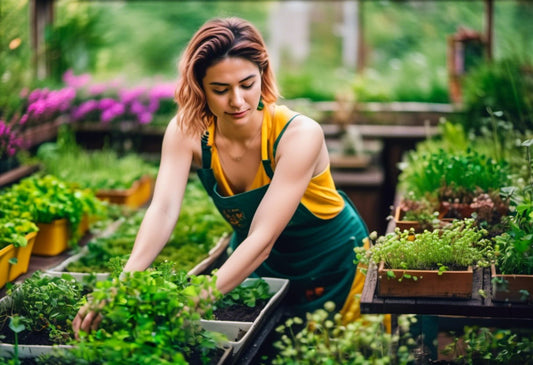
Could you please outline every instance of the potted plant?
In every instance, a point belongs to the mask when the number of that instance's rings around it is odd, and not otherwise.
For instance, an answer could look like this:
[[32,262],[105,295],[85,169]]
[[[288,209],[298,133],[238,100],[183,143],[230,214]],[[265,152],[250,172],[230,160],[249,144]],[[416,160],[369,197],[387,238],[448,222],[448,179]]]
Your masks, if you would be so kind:
[[33,247],[38,229],[35,223],[27,219],[21,218],[16,218],[2,217],[0,220],[0,246],[13,245],[15,249],[14,257],[10,261],[8,281],[13,281],[21,275],[27,272]]
[[443,353],[445,355],[452,356],[454,364],[499,364],[503,365],[510,364],[526,364],[530,363],[533,356],[533,337],[530,331],[502,328],[495,328],[472,326],[464,326],[462,334],[454,337],[452,342],[444,348]]
[[492,301],[524,302],[533,303],[533,183],[531,171],[531,163],[529,147],[533,144],[533,140],[527,140],[522,145],[527,147],[528,158],[527,163],[529,174],[529,183],[520,189],[516,189],[514,195],[516,207],[516,212],[507,219],[508,227],[501,235],[495,237],[495,245],[496,259],[491,269],[492,279]]
[[26,178],[2,192],[1,197],[0,210],[15,217],[27,217],[37,224],[39,228],[39,233],[34,244],[33,253],[39,255],[54,256],[64,251],[71,245],[76,244],[80,237],[79,226],[85,214],[98,216],[105,211],[105,207],[94,195],[90,190],[82,190],[51,175],[40,176],[33,176]]
[[475,266],[484,267],[489,266],[493,253],[491,240],[486,238],[488,232],[484,229],[477,227],[472,218],[453,221],[451,224],[435,230],[416,233],[412,230],[396,230],[386,235],[378,237],[373,233],[372,238],[377,238],[375,243],[367,250],[360,248],[355,249],[358,261],[367,265],[372,264],[378,266],[378,295],[383,296],[406,297],[442,297],[469,298],[472,293],[472,277]]
[[[229,243],[229,235],[230,227],[218,212],[196,178],[189,182],[184,199],[184,207],[180,214],[179,222],[174,229],[165,247],[153,263],[157,265],[165,261],[173,262],[178,270],[185,270],[192,274],[197,275],[210,272],[214,263],[226,249]],[[108,234],[96,236],[77,254],[69,258],[48,271],[56,274],[67,271],[74,275],[90,275],[95,273],[103,277],[111,272],[112,265],[110,260],[113,258],[124,259],[130,254],[142,219],[146,210],[141,208],[132,212],[131,216],[122,218],[116,228]]]
[[443,220],[439,219],[438,204],[430,201],[427,196],[418,198],[414,197],[412,192],[409,192],[406,196],[402,197],[398,205],[394,209],[394,214],[393,218],[395,222],[395,226],[401,230],[408,230],[412,229],[416,232],[421,232],[427,229],[431,230],[440,226]]
[[[323,308],[307,314],[306,318],[295,317],[287,319],[285,323],[275,328],[279,335],[273,345],[274,349],[271,364],[278,365],[346,364],[408,364],[413,362],[413,356],[408,352],[413,345],[406,345],[398,346],[399,342],[404,339],[400,332],[388,333],[383,326],[384,315],[367,315],[347,324],[343,323],[342,317],[339,313],[335,313],[335,305],[331,302],[326,302]],[[398,317],[398,323],[402,333],[408,333],[411,317],[403,315]]]
[[[79,303],[84,294],[91,290],[93,283],[89,282],[82,283],[67,275],[60,277],[51,277],[41,272],[37,271],[30,277],[8,289],[7,296],[0,300],[0,334],[2,338],[0,349],[0,356],[9,356],[15,352],[15,342],[18,346],[17,350],[21,358],[34,357],[51,351],[53,346],[69,346],[69,342],[74,339],[71,327],[71,322],[80,307]],[[18,316],[18,321],[23,329],[19,331],[13,331],[9,326],[10,319]]]
[[240,354],[256,337],[274,310],[276,310],[287,292],[289,283],[288,279],[272,278],[263,278],[249,278],[230,292],[218,300],[214,305],[212,318],[207,317],[201,320],[202,326],[208,330],[222,333],[229,339],[229,345],[233,348],[232,357],[237,359]]
[[[490,194],[493,200],[497,199],[499,190],[510,182],[510,171],[508,163],[503,160],[496,160],[481,154],[472,149],[451,153],[440,148],[437,152],[411,153],[407,161],[403,164],[399,179],[402,190],[411,194],[414,199],[425,198],[431,201],[437,200],[440,204],[439,210],[445,218],[467,218],[471,216],[472,212],[477,211],[474,199],[482,194]],[[499,203],[500,215],[506,215],[508,205]]]
[[76,144],[74,135],[68,126],[62,126],[58,135],[57,142],[41,144],[36,155],[43,166],[45,173],[54,175],[66,181],[76,182],[82,188],[92,189],[100,199],[116,204],[126,205],[132,208],[137,208],[148,202],[151,197],[156,172],[157,168],[143,159],[137,154],[131,152],[121,156],[111,149],[106,147],[100,150],[86,151]]
[[[215,289],[215,278],[206,276],[189,276],[183,271],[176,272],[172,270],[172,263],[160,266],[157,270],[149,270],[124,274],[121,279],[116,278],[97,282],[89,307],[103,315],[99,329],[88,334],[82,332],[80,342],[70,352],[89,364],[98,363],[102,358],[111,363],[135,364],[146,363],[189,363],[201,364],[218,363],[223,363],[231,351],[226,345],[227,341],[223,335],[205,330],[200,323],[201,313],[209,314],[212,310],[212,302],[222,295]],[[212,293],[202,300],[200,293]]]

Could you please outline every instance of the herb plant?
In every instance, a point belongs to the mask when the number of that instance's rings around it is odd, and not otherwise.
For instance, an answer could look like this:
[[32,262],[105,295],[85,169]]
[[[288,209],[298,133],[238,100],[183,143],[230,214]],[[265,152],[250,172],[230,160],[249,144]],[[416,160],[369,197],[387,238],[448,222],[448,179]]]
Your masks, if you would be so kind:
[[72,234],[72,241],[78,242],[78,228],[84,215],[105,215],[105,204],[98,200],[92,191],[81,189],[52,175],[47,175],[42,177],[32,176],[24,179],[2,192],[0,206],[0,216],[27,218],[37,223],[50,223],[55,220],[66,218],[69,222]]
[[526,140],[523,144],[527,150],[527,164],[529,171],[529,180],[523,188],[515,191],[514,198],[516,205],[516,212],[512,216],[508,217],[508,227],[506,231],[499,236],[495,237],[495,249],[497,253],[497,257],[496,264],[500,273],[505,274],[516,274],[533,275],[533,180],[531,164],[530,147],[533,143],[533,140]]
[[73,132],[64,125],[58,135],[58,139],[56,143],[49,142],[41,145],[37,152],[37,159],[43,166],[43,171],[47,174],[55,175],[65,181],[76,182],[79,186],[97,191],[103,189],[119,189],[124,190],[130,188],[134,182],[138,180],[144,175],[155,176],[157,168],[137,154],[133,153],[122,155],[107,147],[100,150],[90,151],[85,150],[76,144]]
[[471,203],[474,195],[484,192],[498,191],[510,182],[510,170],[508,165],[504,160],[497,161],[489,157],[480,154],[474,150],[469,149],[454,153],[440,149],[431,153],[412,153],[408,155],[408,159],[405,163],[399,177],[400,185],[404,191],[411,192],[415,198],[425,197],[436,198],[440,201],[444,201],[464,203]]
[[529,364],[533,356],[533,335],[530,330],[497,329],[484,327],[472,326],[465,326],[463,335],[454,337],[454,341],[443,350],[444,354],[454,354],[454,364]]
[[32,232],[37,232],[38,228],[35,223],[27,219],[21,218],[12,218],[4,217],[0,219],[0,249],[12,243],[15,247],[25,247],[27,243],[26,235]]
[[[192,179],[187,186],[183,208],[180,214],[178,223],[174,229],[168,242],[153,264],[158,265],[165,261],[173,262],[178,270],[190,270],[208,255],[209,251],[218,240],[230,231],[230,227],[218,212],[210,199],[202,188],[198,179]],[[145,209],[139,209],[130,216],[126,218],[111,236],[95,238],[88,243],[88,253],[75,262],[69,264],[66,270],[80,272],[109,272],[110,266],[109,260],[114,257],[126,258],[130,253],[141,222],[145,213]]]
[[442,272],[455,269],[463,269],[471,265],[476,265],[484,267],[490,265],[490,261],[493,257],[492,240],[485,238],[487,231],[476,226],[473,219],[455,220],[450,225],[431,231],[427,230],[421,233],[415,233],[411,230],[402,231],[398,229],[386,235],[378,237],[375,243],[367,250],[361,247],[355,249],[358,261],[367,265],[372,262],[378,264],[383,261],[386,268],[397,269],[438,270]]
[[[198,364],[207,364],[214,351],[226,340],[222,335],[204,330],[200,323],[201,314],[212,310],[212,300],[221,296],[215,287],[215,277],[199,276],[186,276],[185,272],[172,272],[167,265],[165,270],[151,270],[127,273],[122,278],[98,282],[92,296],[90,307],[102,315],[102,321],[98,330],[89,334],[81,333],[81,341],[72,352],[83,362],[89,364],[98,364],[104,358],[108,363],[133,364],[186,364],[188,359],[198,354]],[[212,293],[204,299],[199,299],[201,293]]]
[[[335,306],[332,302],[326,302],[323,308],[307,314],[306,321],[299,317],[290,318],[282,325],[275,329],[282,336],[275,342],[274,346],[278,351],[271,363],[275,365],[345,364],[408,364],[412,360],[407,346],[396,346],[399,340],[399,335],[386,333],[383,323],[384,315],[366,315],[358,320],[347,324],[343,324],[340,312],[334,314]],[[399,316],[399,326],[409,328],[409,321],[407,317]]]
[[38,271],[22,282],[8,289],[9,300],[3,301],[0,307],[0,328],[6,328],[11,317],[18,316],[20,324],[26,328],[18,334],[19,339],[23,337],[31,337],[39,334],[48,339],[50,343],[65,344],[74,338],[70,323],[79,309],[79,301],[92,285],[90,281],[84,284],[66,274],[61,277],[51,277]]
[[215,303],[215,308],[225,308],[237,305],[245,305],[249,307],[255,307],[258,302],[268,300],[272,295],[270,291],[268,283],[263,278],[258,278],[255,280],[251,280],[247,283],[243,283],[235,288],[230,292],[225,295]]

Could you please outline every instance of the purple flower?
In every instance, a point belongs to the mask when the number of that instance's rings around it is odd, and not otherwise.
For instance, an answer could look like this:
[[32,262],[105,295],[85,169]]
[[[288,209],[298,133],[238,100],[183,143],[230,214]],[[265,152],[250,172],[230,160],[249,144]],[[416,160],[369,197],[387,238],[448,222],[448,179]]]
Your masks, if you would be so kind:
[[148,106],[148,111],[150,111],[152,113],[156,112],[158,110],[160,105],[159,100],[155,99],[151,99]]
[[165,84],[159,84],[155,86],[149,91],[149,95],[150,99],[163,99],[172,98],[174,97],[175,85],[171,83],[167,83]]
[[98,108],[101,110],[105,110],[111,108],[116,104],[118,103],[117,101],[111,98],[103,98],[105,99],[101,99],[98,104]]
[[119,97],[121,101],[125,104],[127,104],[131,103],[136,99],[142,96],[145,92],[145,88],[143,87],[136,87],[138,88],[130,89],[123,89],[119,91]]
[[28,114],[25,113],[20,119],[19,124],[22,125],[26,124],[28,120],[29,117]]
[[4,155],[10,157],[16,154],[16,152],[22,148],[24,144],[22,139],[16,136],[16,133],[2,120],[0,120],[0,159]]
[[62,78],[64,82],[66,85],[74,88],[77,89],[81,88],[90,82],[91,78],[92,77],[88,74],[84,74],[76,76],[70,68],[69,70],[68,70],[64,73]]
[[106,124],[117,118],[119,116],[124,114],[125,110],[125,108],[124,104],[118,103],[115,104],[109,108],[103,111],[101,117],[101,122]]
[[140,124],[148,124],[152,121],[153,117],[152,113],[148,112],[144,112],[138,115],[138,120]]
[[94,100],[89,100],[85,102],[84,102],[77,107],[73,112],[72,115],[73,119],[78,120],[84,119],[88,114],[98,109],[98,102]]
[[135,114],[140,114],[144,113],[146,109],[144,105],[137,100],[133,100],[130,106],[130,111]]
[[89,88],[89,94],[93,96],[98,95],[104,94],[105,90],[106,92],[107,86],[104,84],[94,84],[96,85],[91,85]]

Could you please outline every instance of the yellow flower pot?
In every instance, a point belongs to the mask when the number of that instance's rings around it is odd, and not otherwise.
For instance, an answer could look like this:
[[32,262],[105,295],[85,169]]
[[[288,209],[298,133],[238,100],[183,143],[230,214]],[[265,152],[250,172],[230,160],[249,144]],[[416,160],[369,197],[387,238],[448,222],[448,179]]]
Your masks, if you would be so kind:
[[39,231],[36,237],[33,249],[33,254],[44,256],[55,256],[65,251],[68,247],[69,238],[70,238],[68,223],[67,219],[63,218],[54,221],[50,223],[37,223]]
[[125,205],[132,208],[139,208],[148,202],[151,198],[153,187],[153,178],[149,176],[142,176],[139,180],[135,181],[129,189],[121,190],[99,190],[96,195],[100,199],[114,204]]
[[15,248],[13,244],[10,244],[4,248],[0,250],[0,288],[4,287],[4,286],[9,280],[9,273],[11,264],[10,264],[9,260],[15,256]]
[[21,275],[26,273],[28,271],[30,259],[33,249],[37,233],[38,232],[31,232],[26,235],[27,243],[26,247],[15,247],[15,256],[17,259],[17,263],[11,265],[9,273],[9,281],[13,281]]

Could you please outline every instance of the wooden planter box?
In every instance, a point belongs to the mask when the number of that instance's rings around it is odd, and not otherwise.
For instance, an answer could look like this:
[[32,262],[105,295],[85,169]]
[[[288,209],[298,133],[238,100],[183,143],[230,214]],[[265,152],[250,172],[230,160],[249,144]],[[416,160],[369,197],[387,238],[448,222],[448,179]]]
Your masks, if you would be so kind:
[[396,227],[403,231],[406,230],[410,230],[412,227],[416,233],[421,232],[423,231],[419,222],[417,221],[403,220],[404,215],[400,207],[396,207],[394,217]]
[[9,262],[15,255],[15,248],[13,244],[10,244],[0,250],[0,288],[4,287],[4,286],[9,280],[9,275],[11,263]]
[[67,218],[62,218],[49,223],[37,223],[39,230],[35,240],[35,242],[32,253],[36,255],[47,256],[55,256],[67,250],[70,236]]
[[152,195],[153,186],[154,182],[152,177],[148,176],[142,176],[139,180],[135,181],[129,189],[123,190],[99,190],[96,194],[97,198],[114,204],[125,205],[134,208],[139,208],[148,202]]
[[[492,300],[498,302],[512,302],[533,304],[533,275],[507,274],[497,274],[495,264],[491,265]],[[524,292],[522,291],[527,291],[529,295]],[[496,277],[497,281],[494,280]]]
[[27,245],[23,247],[15,247],[15,256],[17,259],[17,263],[11,265],[9,273],[9,281],[13,281],[21,275],[26,273],[28,271],[31,255],[32,254],[35,241],[38,232],[32,232],[26,235]]
[[[415,233],[420,233],[424,230],[419,221],[415,221],[405,220],[403,218],[405,214],[400,207],[396,207],[394,213],[394,217],[395,225],[401,230],[409,230],[413,228]],[[443,218],[444,213],[440,211],[438,219],[441,226],[451,223],[452,219],[447,218]]]
[[[233,350],[232,357],[237,358],[245,347],[249,345],[273,312],[276,309],[287,292],[289,284],[289,280],[285,279],[264,277],[262,279],[266,281],[269,286],[269,292],[273,294],[254,322],[234,321],[206,320],[201,320],[202,327],[209,331],[219,332],[225,334],[229,340],[229,344]],[[251,281],[258,280],[253,278],[247,278],[244,283]]]
[[[447,271],[439,275],[438,270],[414,270],[392,269],[385,269],[383,261],[378,268],[378,288],[377,292],[378,296],[387,297],[422,297],[445,298],[454,298],[469,299],[472,295],[473,271],[472,266],[464,271]],[[409,279],[405,278],[399,281],[405,274],[417,277],[417,280]],[[386,273],[392,270],[396,278],[390,278]]]

